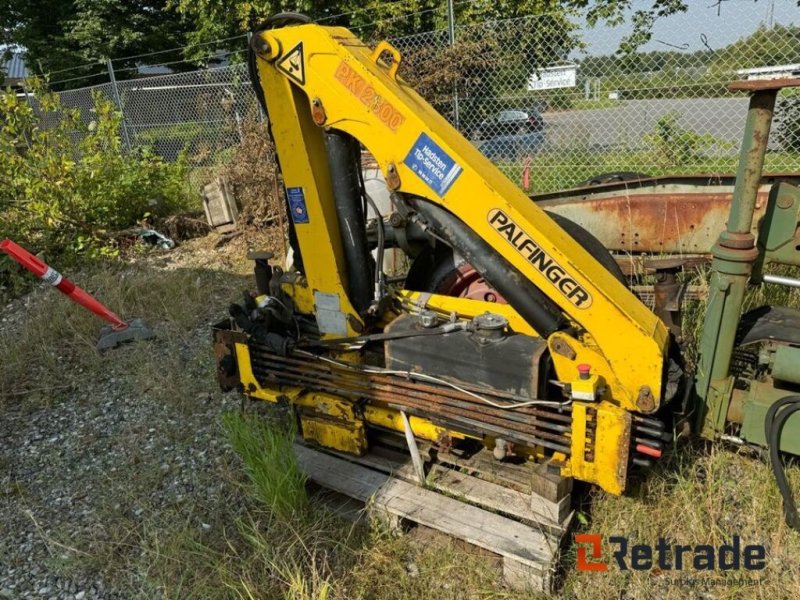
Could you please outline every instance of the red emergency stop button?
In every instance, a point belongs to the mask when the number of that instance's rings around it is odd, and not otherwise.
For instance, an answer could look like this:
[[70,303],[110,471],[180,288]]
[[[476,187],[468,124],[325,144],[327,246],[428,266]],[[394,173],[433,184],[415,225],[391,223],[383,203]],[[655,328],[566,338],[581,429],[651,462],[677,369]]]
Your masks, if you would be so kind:
[[591,371],[591,365],[583,363],[576,366],[578,370],[580,379],[589,379]]

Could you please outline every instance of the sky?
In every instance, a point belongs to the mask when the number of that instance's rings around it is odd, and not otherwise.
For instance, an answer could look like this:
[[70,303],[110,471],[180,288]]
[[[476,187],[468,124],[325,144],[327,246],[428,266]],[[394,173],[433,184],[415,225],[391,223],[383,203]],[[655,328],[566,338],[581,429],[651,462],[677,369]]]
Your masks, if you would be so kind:
[[[800,25],[800,8],[795,0],[721,0],[686,0],[689,11],[655,21],[652,41],[641,48],[646,51],[684,49],[690,52],[704,48],[700,35],[705,34],[709,46],[715,50],[750,34],[761,24],[765,24],[770,4],[774,4],[773,23],[784,25]],[[630,19],[626,19],[626,24],[613,28],[601,26],[585,30],[583,38],[588,44],[587,52],[592,55],[612,54],[618,48],[620,39],[631,31]],[[652,0],[634,0],[633,9],[645,9],[652,6]],[[682,47],[676,49],[666,44]]]

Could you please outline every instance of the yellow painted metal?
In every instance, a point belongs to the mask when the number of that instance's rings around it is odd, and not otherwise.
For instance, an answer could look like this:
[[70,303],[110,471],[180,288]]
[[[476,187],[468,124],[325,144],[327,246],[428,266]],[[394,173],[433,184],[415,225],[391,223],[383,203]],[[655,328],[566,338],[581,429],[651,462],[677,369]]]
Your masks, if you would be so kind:
[[239,379],[244,393],[251,397],[272,402],[277,402],[279,398],[283,393],[279,388],[262,388],[254,375],[247,345],[242,343],[235,343],[235,352],[239,375]]
[[603,384],[603,379],[595,374],[593,374],[585,379],[578,377],[570,382],[572,398],[577,400],[592,401],[596,399]]
[[[324,125],[350,133],[374,155],[390,186],[403,193],[424,198],[452,212],[546,294],[591,338],[591,342],[579,332],[574,342],[576,351],[595,352],[594,370],[606,379],[609,394],[623,408],[635,410],[640,389],[647,385],[652,392],[654,409],[661,403],[662,378],[669,333],[664,324],[585,250],[556,224],[422,98],[347,30],[310,24],[265,31],[258,34],[267,48],[258,64],[286,186],[304,188],[309,222],[296,225],[310,288],[340,295],[344,312],[351,316],[348,325],[361,322],[345,297],[341,249],[322,140],[322,131],[311,119],[311,101],[322,105],[326,119]],[[403,162],[424,132],[463,169],[444,196],[440,196]],[[302,82],[276,66],[302,43]],[[574,364],[556,361],[558,378],[572,380]],[[397,59],[401,55],[389,45],[384,47]]]
[[[236,343],[236,355],[240,379],[246,394],[253,398],[274,402],[283,399],[299,407],[303,436],[324,446],[355,454],[362,454],[366,449],[365,424],[402,433],[404,429],[400,412],[377,402],[358,407],[353,401],[332,394],[309,392],[298,386],[261,387],[253,374],[248,350],[246,344]],[[566,457],[557,452],[552,458],[564,463],[562,475],[597,484],[610,493],[620,494],[624,491],[630,438],[631,417],[628,412],[607,402],[588,404],[575,402],[572,409],[571,457]],[[447,434],[453,439],[482,438],[440,426],[425,418],[409,416],[411,427],[416,437],[435,442]],[[596,409],[596,433],[593,448],[594,457],[592,461],[585,461],[587,408]],[[536,459],[543,458],[542,448],[515,447],[515,454]],[[490,449],[495,442],[491,437],[482,440]]]
[[[622,494],[625,489],[627,475],[628,455],[630,444],[631,418],[630,413],[608,402],[602,402],[595,404],[573,403],[572,414],[571,455],[567,464],[562,470],[562,475],[574,477],[583,481],[596,484],[611,494]],[[591,460],[586,459],[587,443],[587,422],[589,418],[587,409],[595,409],[596,425]]]
[[292,283],[282,283],[281,286],[282,291],[291,297],[294,302],[296,311],[302,314],[310,315],[314,314],[315,303],[312,289],[309,286],[307,281],[304,277],[300,280]]
[[363,418],[357,411],[353,402],[331,394],[318,392],[310,392],[297,398],[294,403],[301,407],[300,414],[301,429],[303,437],[306,441],[313,441],[325,447],[356,455],[363,455],[367,448],[366,430]]
[[[376,426],[400,432],[405,432],[400,412],[378,403],[372,403],[364,407],[364,416],[367,422]],[[409,414],[409,421],[415,437],[435,442],[440,440],[442,436],[448,435],[453,439],[477,438],[439,426],[426,419],[415,416]]]
[[[611,390],[623,384],[618,380],[616,371],[611,368],[606,359],[596,348],[582,344],[568,333],[558,332],[548,338],[548,344],[552,360],[560,379],[567,381],[572,381],[578,378],[578,372],[577,365],[582,364],[590,364],[593,374],[603,379],[607,383],[600,398],[609,400],[617,397],[612,394]],[[635,410],[635,406],[622,405],[626,408]]]
[[400,290],[396,295],[403,305],[417,309],[433,310],[445,316],[455,313],[461,319],[471,319],[478,315],[489,312],[503,316],[508,320],[510,329],[518,333],[539,337],[535,330],[509,305],[434,294],[430,294],[404,290]]
[[[403,433],[404,429],[399,411],[387,407],[381,403],[371,403],[358,410],[355,403],[345,398],[325,393],[307,392],[298,386],[288,386],[262,387],[255,378],[246,344],[236,343],[236,356],[240,380],[244,388],[244,393],[252,398],[275,402],[282,398],[303,409],[310,409],[318,413],[319,418],[311,425],[314,429],[314,439],[323,445],[358,454],[363,453],[362,443],[355,440],[362,434],[358,429],[348,432],[342,430],[341,423],[366,421],[372,425]],[[472,436],[436,425],[427,419],[409,415],[412,430],[418,438],[437,442],[443,434],[447,434],[454,439],[463,439]],[[323,431],[329,424],[331,431]],[[338,444],[329,446],[326,442]],[[351,439],[343,442],[349,435]],[[352,450],[344,448],[348,445]]]
[[[338,223],[324,145],[323,132],[312,120],[308,98],[278,70],[260,60],[259,71],[262,84],[268,91],[265,95],[270,118],[271,132],[276,142],[276,148],[286,189],[298,187],[305,200],[308,222],[295,224],[295,230],[302,253],[308,290],[338,296],[341,311],[346,317],[346,330],[339,336],[325,333],[323,337],[344,337],[357,335],[364,322],[351,304],[346,292],[346,272]],[[305,292],[304,303],[307,304],[308,296]]]
[[359,415],[355,404],[351,401],[335,395],[319,392],[309,392],[298,386],[260,386],[253,373],[247,344],[236,343],[235,348],[240,380],[244,389],[244,393],[252,398],[274,402],[284,399],[299,407],[301,429],[304,439],[318,443],[326,447],[358,455],[363,454],[367,447],[366,433],[363,417]]

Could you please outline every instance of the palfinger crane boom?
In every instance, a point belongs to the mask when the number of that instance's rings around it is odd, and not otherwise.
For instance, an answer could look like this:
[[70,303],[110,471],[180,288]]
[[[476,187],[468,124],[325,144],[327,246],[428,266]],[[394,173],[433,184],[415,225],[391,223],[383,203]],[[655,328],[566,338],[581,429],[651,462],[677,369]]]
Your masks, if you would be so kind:
[[[707,414],[706,391],[696,396],[682,366],[678,347],[667,326],[627,288],[617,266],[595,238],[569,220],[543,211],[397,75],[403,56],[387,41],[371,49],[344,28],[319,26],[293,16],[278,16],[251,38],[250,71],[269,122],[286,193],[295,266],[285,272],[255,255],[259,295],[231,308],[231,320],[215,332],[220,380],[224,387],[240,386],[249,397],[294,403],[304,439],[356,455],[366,452],[372,430],[403,431],[407,412],[414,435],[444,448],[458,443],[486,445],[500,461],[510,454],[554,466],[563,476],[577,478],[618,494],[625,490],[630,465],[646,465],[660,455],[665,442],[664,409],[675,399],[699,398],[701,414]],[[385,216],[366,190],[360,164],[362,148],[376,159],[392,203]],[[394,284],[383,273],[383,252],[395,247],[403,250],[412,264]],[[742,409],[729,383],[709,388],[734,400],[714,405]],[[711,438],[726,430],[725,415],[716,414],[703,433]],[[751,180],[740,173],[734,198],[749,197]],[[465,265],[479,276],[480,295],[465,282]],[[746,212],[751,203],[736,201],[732,210]],[[747,146],[747,153],[764,152],[767,145]],[[733,285],[746,284],[744,268]],[[744,420],[728,413],[736,428]],[[705,371],[697,380],[708,383]]]

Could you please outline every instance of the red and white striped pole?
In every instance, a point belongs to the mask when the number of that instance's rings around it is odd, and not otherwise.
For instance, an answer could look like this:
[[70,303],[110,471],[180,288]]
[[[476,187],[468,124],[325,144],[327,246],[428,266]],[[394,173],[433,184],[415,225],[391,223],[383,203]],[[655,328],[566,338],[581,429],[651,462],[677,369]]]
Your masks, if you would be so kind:
[[9,239],[6,239],[0,243],[0,249],[25,268],[57,289],[78,304],[110,323],[114,331],[126,330],[129,326],[119,317],[96,299],[65,277],[32,254]]

